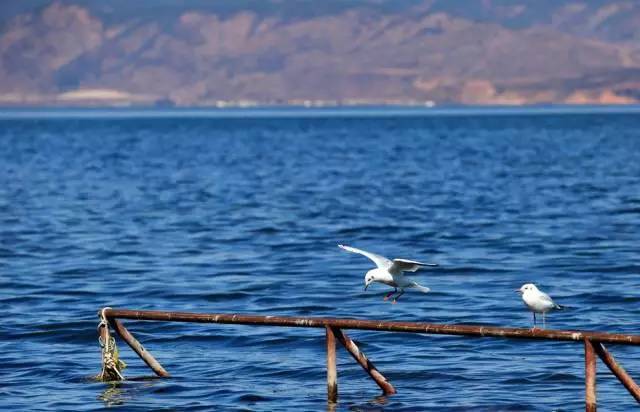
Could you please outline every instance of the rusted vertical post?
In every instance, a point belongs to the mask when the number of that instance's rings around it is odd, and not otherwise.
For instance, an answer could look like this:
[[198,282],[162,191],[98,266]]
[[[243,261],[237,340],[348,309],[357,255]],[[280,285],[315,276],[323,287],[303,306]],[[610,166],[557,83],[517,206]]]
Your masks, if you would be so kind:
[[107,324],[102,324],[102,323],[98,325],[99,336],[103,344],[108,344],[108,342],[110,338],[110,334],[109,329]]
[[383,391],[384,395],[391,395],[397,393],[392,384],[388,382],[386,378],[377,370],[373,364],[350,338],[340,329],[332,326],[332,330],[338,340],[351,355],[378,385]]
[[595,351],[597,354],[610,370],[625,387],[638,403],[640,403],[640,388],[624,369],[623,367],[619,365],[615,359],[600,342],[595,342],[594,347]]
[[106,361],[105,356],[105,345],[109,345],[110,339],[110,333],[109,328],[107,323],[101,322],[98,327],[98,330],[100,341],[102,348],[101,353],[101,357],[102,371],[98,376],[100,380],[109,380],[105,378]]
[[154,371],[157,376],[164,377],[169,377],[170,375],[162,366],[124,326],[119,320],[110,317],[109,322],[117,333],[146,364]]
[[333,330],[327,326],[326,329],[327,366],[327,386],[328,402],[337,402],[338,393],[337,378],[336,355],[336,342]]
[[108,322],[103,316],[98,328],[101,348],[101,362],[102,366],[100,374],[96,377],[101,381],[112,381],[125,380],[119,369],[120,365],[115,353],[115,341],[112,343],[112,338],[110,334]]
[[596,389],[596,357],[593,343],[588,339],[584,339],[585,359],[585,404],[586,412],[594,412],[597,410]]

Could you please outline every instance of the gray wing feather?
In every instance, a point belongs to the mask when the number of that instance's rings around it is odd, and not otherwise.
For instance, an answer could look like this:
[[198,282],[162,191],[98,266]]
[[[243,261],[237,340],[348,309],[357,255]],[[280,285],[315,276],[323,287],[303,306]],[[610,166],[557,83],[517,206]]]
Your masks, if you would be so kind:
[[404,272],[415,272],[422,267],[429,266],[437,266],[437,264],[431,263],[425,263],[411,260],[403,259],[394,259],[393,264],[390,269],[391,272],[399,271]]
[[341,248],[349,252],[360,254],[367,257],[375,263],[378,268],[384,269],[388,269],[394,264],[390,260],[382,256],[356,248],[344,245],[337,245]]
[[545,301],[552,305],[554,307],[558,309],[561,309],[562,307],[553,301],[553,299],[547,294],[543,292],[540,292],[540,299]]

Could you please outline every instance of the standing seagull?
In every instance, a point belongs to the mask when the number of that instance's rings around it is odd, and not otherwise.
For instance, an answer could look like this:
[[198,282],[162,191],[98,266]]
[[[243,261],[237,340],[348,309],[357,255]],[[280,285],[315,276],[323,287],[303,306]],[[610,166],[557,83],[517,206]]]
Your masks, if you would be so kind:
[[521,288],[516,290],[518,292],[522,294],[522,298],[528,308],[532,311],[534,324],[533,326],[534,330],[536,326],[536,313],[541,313],[543,318],[543,328],[546,328],[545,315],[546,313],[552,310],[564,308],[560,305],[556,304],[549,295],[541,291],[532,283],[526,283]]
[[415,288],[424,293],[431,291],[428,287],[424,287],[404,276],[402,272],[414,272],[425,266],[437,266],[437,264],[431,263],[423,263],[415,261],[403,259],[395,259],[392,261],[382,256],[355,248],[350,246],[338,245],[341,248],[347,251],[363,255],[370,259],[376,264],[377,268],[368,271],[365,276],[365,291],[372,282],[379,282],[394,287],[394,291],[388,293],[384,298],[385,302],[387,300],[400,289],[400,293],[393,299],[392,303],[395,304],[406,288]]

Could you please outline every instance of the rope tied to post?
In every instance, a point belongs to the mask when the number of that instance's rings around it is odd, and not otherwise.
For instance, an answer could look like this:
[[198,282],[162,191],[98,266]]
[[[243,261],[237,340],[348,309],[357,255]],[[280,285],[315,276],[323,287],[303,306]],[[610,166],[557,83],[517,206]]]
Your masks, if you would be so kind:
[[[102,368],[100,374],[96,377],[102,381],[114,381],[125,380],[121,372],[126,368],[126,363],[119,358],[119,352],[114,337],[110,336],[109,329],[109,324],[104,311],[111,308],[103,308],[100,317],[100,322],[98,326],[99,336],[99,343],[101,347],[102,357]],[[100,329],[104,327],[104,331]]]

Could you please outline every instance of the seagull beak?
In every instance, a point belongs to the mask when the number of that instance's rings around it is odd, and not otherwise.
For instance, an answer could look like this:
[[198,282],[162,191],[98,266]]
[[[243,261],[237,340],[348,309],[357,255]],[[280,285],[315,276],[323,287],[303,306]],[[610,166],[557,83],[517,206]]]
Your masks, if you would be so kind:
[[519,293],[523,292],[519,289],[515,289],[514,291],[518,293]]
[[364,288],[364,291],[366,291],[369,285],[370,284],[366,284]]

